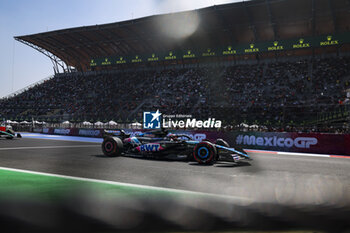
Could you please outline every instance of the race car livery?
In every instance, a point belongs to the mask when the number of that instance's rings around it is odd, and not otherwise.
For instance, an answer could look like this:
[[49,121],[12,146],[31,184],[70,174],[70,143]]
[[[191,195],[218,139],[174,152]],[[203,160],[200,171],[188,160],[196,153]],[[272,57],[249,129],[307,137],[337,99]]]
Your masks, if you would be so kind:
[[218,139],[213,143],[207,140],[203,141],[195,141],[189,136],[185,134],[173,134],[163,129],[162,130],[150,131],[133,137],[122,130],[109,131],[105,131],[104,138],[102,145],[102,150],[105,155],[111,157],[134,154],[144,157],[153,157],[164,158],[170,155],[174,155],[185,156],[186,160],[191,161],[196,161],[201,164],[212,164],[218,161],[225,161],[238,163],[244,160],[251,160],[248,154],[243,150],[235,148],[230,148],[229,144],[222,139]]
[[21,138],[21,134],[19,133],[18,132],[16,136],[16,134],[13,130],[11,126],[6,126],[2,125],[4,126],[0,126],[0,137],[5,137],[7,139],[12,139],[16,137]]

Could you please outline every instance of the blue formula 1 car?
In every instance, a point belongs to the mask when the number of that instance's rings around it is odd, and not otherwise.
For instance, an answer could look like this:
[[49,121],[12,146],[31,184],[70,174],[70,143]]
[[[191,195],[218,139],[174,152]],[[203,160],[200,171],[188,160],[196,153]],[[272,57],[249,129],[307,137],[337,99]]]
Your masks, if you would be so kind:
[[213,143],[209,141],[193,141],[192,138],[185,134],[173,134],[169,133],[165,130],[152,131],[141,134],[133,138],[130,134],[126,134],[123,130],[116,130],[114,131],[105,132],[102,148],[103,153],[107,156],[112,157],[123,155],[131,154],[141,155],[142,157],[165,158],[170,155],[177,155],[186,156],[187,161],[196,161],[201,164],[212,164],[218,161],[225,161],[238,163],[244,160],[252,160],[247,153],[240,149],[230,148],[229,144],[222,139],[218,139]]

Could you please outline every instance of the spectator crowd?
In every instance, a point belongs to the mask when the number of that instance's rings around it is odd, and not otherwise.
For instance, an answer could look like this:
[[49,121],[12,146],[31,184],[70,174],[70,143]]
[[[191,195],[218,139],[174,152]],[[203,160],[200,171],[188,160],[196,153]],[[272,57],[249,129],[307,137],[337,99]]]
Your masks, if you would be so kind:
[[134,120],[141,121],[143,111],[159,110],[164,114],[189,114],[198,119],[216,118],[224,121],[226,125],[234,125],[244,122],[249,124],[282,125],[305,122],[311,119],[316,119],[319,113],[330,111],[338,106],[346,97],[344,90],[349,89],[350,57],[337,57],[339,58],[316,59],[281,62],[262,63],[254,65],[238,65],[217,67],[170,69],[166,69],[162,71],[123,71],[94,73],[78,73],[60,74],[13,97],[0,100],[1,117],[14,120],[38,118],[47,121],[59,121],[63,117],[68,118],[72,121],[107,121],[112,120],[125,122]]

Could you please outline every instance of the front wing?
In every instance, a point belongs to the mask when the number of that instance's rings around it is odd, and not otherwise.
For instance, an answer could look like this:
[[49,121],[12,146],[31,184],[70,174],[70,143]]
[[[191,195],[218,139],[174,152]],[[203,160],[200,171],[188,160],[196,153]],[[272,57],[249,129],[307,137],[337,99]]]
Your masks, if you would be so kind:
[[243,160],[252,160],[248,154],[241,152],[233,148],[231,148],[215,144],[215,147],[220,150],[218,150],[219,159],[228,161],[237,162]]

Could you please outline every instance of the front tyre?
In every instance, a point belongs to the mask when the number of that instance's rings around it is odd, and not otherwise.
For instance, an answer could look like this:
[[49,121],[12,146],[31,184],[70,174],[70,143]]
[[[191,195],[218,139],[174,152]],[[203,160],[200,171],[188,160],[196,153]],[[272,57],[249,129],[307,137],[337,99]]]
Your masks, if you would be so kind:
[[117,137],[106,137],[103,142],[102,145],[102,150],[105,156],[112,157],[120,156],[123,150],[123,143],[121,139]]
[[214,146],[214,145],[209,142],[199,142],[195,147],[193,153],[194,160],[201,164],[213,164],[215,161],[216,156],[217,152],[215,147]]

